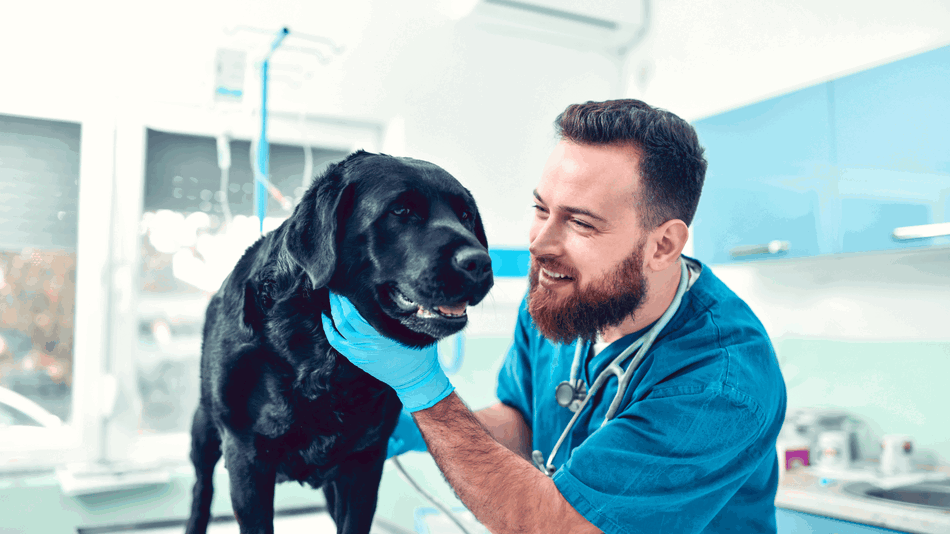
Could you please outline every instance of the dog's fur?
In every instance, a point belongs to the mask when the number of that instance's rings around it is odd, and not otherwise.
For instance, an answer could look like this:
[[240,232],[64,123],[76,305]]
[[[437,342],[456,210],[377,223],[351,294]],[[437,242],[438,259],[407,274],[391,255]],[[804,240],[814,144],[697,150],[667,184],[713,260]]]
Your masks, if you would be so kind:
[[328,290],[349,298],[367,321],[382,334],[410,346],[423,347],[464,328],[467,316],[457,316],[463,302],[473,306],[483,299],[493,283],[484,230],[472,196],[453,176],[432,163],[358,151],[330,168],[314,182],[288,220],[250,247],[210,302],[206,314],[201,361],[201,396],[193,421],[191,458],[197,475],[187,533],[205,533],[209,521],[214,467],[223,454],[229,475],[232,504],[242,532],[273,532],[274,483],[291,480],[322,488],[339,533],[369,533],[388,442],[402,406],[393,390],[351,364],[327,344],[320,316],[329,313]]

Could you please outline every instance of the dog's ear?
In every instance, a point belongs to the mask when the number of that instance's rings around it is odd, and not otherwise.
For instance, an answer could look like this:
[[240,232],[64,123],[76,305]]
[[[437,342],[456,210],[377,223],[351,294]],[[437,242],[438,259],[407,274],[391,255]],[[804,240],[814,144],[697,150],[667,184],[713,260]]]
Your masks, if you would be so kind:
[[302,267],[309,277],[313,288],[324,287],[333,275],[336,264],[340,230],[340,221],[345,219],[352,206],[352,187],[344,185],[343,171],[344,163],[339,163],[330,167],[324,175],[318,179],[296,207],[283,238],[284,249],[296,263]]

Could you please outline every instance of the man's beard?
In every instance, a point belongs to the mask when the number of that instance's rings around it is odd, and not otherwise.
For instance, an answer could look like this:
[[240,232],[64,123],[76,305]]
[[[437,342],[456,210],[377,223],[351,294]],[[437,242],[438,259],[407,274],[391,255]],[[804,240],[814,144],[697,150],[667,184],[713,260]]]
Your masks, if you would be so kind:
[[647,283],[643,273],[642,264],[643,252],[641,243],[620,265],[602,279],[593,282],[585,289],[575,288],[571,295],[561,298],[538,282],[539,270],[542,266],[552,272],[570,273],[555,261],[533,257],[529,274],[530,288],[528,299],[528,310],[538,330],[549,340],[568,345],[579,338],[586,341],[593,341],[600,330],[619,325],[640,307],[645,297]]

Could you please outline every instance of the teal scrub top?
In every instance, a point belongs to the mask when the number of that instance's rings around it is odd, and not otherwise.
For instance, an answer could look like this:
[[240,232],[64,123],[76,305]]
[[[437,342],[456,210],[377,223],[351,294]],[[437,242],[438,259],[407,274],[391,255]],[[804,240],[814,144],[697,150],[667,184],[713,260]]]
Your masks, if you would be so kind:
[[[660,334],[632,377],[616,416],[601,428],[608,407],[617,392],[617,379],[611,378],[587,405],[554,460],[554,482],[566,500],[589,521],[606,533],[776,532],[774,500],[778,482],[778,464],[775,444],[786,410],[786,387],[771,343],[764,328],[751,309],[705,266],[695,262],[702,271],[684,296],[680,308]],[[513,343],[499,373],[497,396],[501,402],[520,411],[532,432],[533,447],[547,458],[573,414],[555,402],[556,384],[568,380],[576,346],[551,343],[535,329],[524,300],[520,309]],[[647,331],[649,327],[617,340],[583,365],[580,374],[588,387],[620,352]]]

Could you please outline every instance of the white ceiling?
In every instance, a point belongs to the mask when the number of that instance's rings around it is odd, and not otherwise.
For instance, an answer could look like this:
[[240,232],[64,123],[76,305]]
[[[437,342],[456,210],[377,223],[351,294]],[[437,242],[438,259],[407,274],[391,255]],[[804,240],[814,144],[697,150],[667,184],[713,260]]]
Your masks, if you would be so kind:
[[[950,3],[945,0],[907,0],[901,3],[854,0],[729,0],[650,0],[649,30],[643,43],[630,53],[624,76],[627,95],[639,97],[693,119],[891,59],[950,43]],[[275,29],[287,25],[295,32],[327,36],[346,46],[348,51],[334,64],[340,76],[384,76],[403,50],[433,31],[443,31],[457,23],[449,19],[455,0],[351,0],[344,2],[321,0],[262,2],[255,0],[168,0],[156,5],[107,0],[74,1],[55,0],[48,2],[15,2],[5,7],[0,22],[0,57],[9,71],[32,70],[42,79],[90,79],[116,82],[130,67],[166,76],[198,54],[209,57],[222,40],[222,28],[242,25]],[[582,4],[563,0],[529,0],[562,11],[584,5],[582,13],[605,17],[618,5],[640,5],[624,0],[590,0]]]

